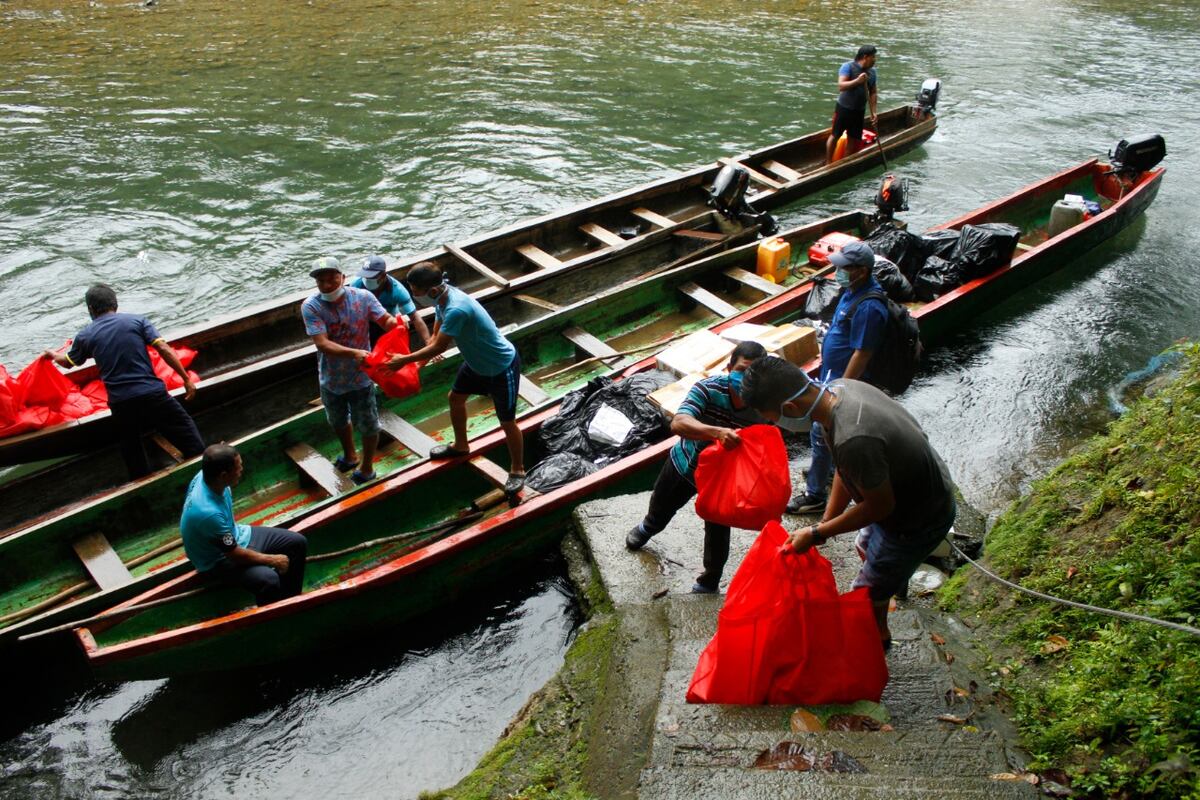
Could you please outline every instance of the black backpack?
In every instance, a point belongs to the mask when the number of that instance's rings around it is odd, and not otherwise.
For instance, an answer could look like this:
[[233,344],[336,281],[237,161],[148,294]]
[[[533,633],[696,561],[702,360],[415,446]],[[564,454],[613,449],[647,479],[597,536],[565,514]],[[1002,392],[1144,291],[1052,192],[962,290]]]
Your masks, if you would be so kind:
[[893,396],[903,392],[911,385],[921,358],[923,347],[920,340],[918,324],[905,306],[890,299],[882,291],[871,291],[857,299],[846,311],[847,319],[852,319],[860,303],[868,299],[877,299],[883,302],[888,312],[888,319],[881,348],[871,358],[869,370],[869,383]]

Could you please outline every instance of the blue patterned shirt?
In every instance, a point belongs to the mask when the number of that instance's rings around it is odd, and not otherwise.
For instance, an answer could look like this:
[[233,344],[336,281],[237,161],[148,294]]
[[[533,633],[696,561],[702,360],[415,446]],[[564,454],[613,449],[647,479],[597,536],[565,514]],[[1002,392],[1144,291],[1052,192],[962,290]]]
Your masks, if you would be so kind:
[[[347,286],[344,294],[337,302],[331,303],[322,299],[317,293],[305,300],[301,309],[307,335],[314,336],[325,333],[332,342],[351,348],[370,351],[369,322],[382,320],[388,314],[371,291]],[[319,353],[318,365],[321,387],[335,394],[344,394],[371,386],[372,382],[352,357],[335,356]]]

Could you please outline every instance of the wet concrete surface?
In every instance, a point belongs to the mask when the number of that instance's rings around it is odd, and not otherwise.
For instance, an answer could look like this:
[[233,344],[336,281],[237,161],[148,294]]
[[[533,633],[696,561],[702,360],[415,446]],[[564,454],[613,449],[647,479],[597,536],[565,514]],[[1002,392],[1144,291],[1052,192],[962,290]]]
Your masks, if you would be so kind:
[[[729,564],[718,595],[691,595],[690,588],[701,567],[703,527],[691,504],[682,509],[670,526],[636,554],[625,549],[625,534],[645,514],[649,492],[581,505],[574,513],[581,542],[619,616],[624,631],[621,681],[641,688],[626,688],[626,694],[643,698],[635,708],[617,701],[606,712],[604,728],[622,729],[613,713],[632,713],[622,743],[605,748],[588,786],[600,797],[679,798],[714,797],[762,798],[797,797],[837,800],[872,797],[1023,798],[1039,796],[1027,783],[993,779],[992,775],[1019,771],[1022,755],[1010,746],[1012,731],[1000,714],[976,714],[976,706],[991,700],[985,675],[972,671],[968,630],[919,599],[901,602],[890,618],[894,644],[888,656],[890,679],[881,701],[891,731],[793,733],[789,722],[795,706],[690,705],[684,696],[700,653],[714,633],[725,589],[757,533],[734,530]],[[849,758],[856,772],[755,770],[757,756],[781,742],[794,742],[819,759],[835,753]],[[848,534],[822,546],[843,591],[848,589],[860,563]],[[630,741],[628,730],[647,730],[648,741],[641,746]],[[790,516],[784,524],[799,527],[810,519]],[[631,753],[642,759],[634,782]],[[657,700],[651,710],[644,700],[652,692]],[[966,722],[943,722],[938,716],[953,717]]]

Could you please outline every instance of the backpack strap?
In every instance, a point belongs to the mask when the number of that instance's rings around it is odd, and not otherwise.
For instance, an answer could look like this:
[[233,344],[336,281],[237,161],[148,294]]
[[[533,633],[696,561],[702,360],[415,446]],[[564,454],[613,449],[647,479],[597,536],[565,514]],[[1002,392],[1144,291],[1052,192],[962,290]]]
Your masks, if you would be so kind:
[[855,300],[847,310],[846,315],[848,319],[852,320],[860,304],[870,299],[876,299],[881,301],[884,307],[885,313],[889,313],[887,296],[884,292],[877,290],[872,290],[861,297]]

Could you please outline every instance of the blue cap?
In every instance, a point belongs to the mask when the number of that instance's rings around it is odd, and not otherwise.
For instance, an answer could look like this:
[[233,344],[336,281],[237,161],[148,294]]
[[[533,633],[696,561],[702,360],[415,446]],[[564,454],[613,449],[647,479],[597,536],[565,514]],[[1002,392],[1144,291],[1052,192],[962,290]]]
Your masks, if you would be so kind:
[[358,274],[359,277],[376,279],[386,272],[387,267],[386,262],[381,256],[373,255],[364,260],[363,264]]
[[846,244],[838,251],[831,254],[829,258],[831,264],[839,268],[854,267],[873,267],[875,262],[875,256],[871,247],[864,242],[857,241]]

